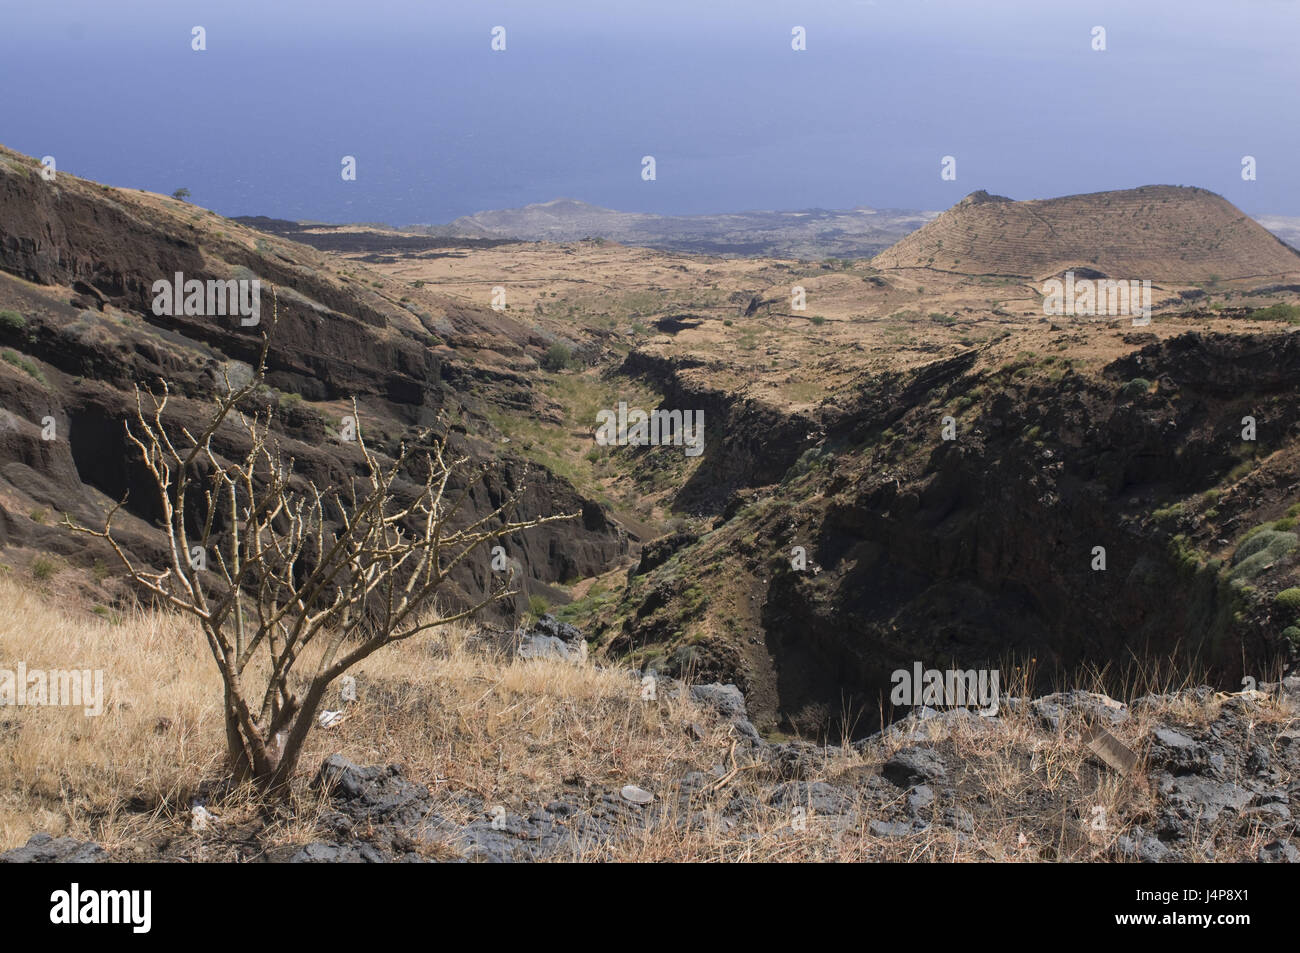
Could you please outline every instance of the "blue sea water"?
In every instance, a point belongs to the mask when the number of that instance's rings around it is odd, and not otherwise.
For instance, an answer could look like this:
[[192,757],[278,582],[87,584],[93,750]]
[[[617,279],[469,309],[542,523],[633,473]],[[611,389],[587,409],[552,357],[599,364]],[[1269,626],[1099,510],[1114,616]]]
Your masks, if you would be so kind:
[[[653,3],[522,0],[419,2],[415,0],[212,0],[75,0],[34,6],[6,0],[0,21],[0,143],[29,154],[55,156],[60,169],[116,185],[162,191],[189,188],[194,202],[220,212],[327,221],[444,222],[460,215],[568,196],[621,210],[682,214],[759,209],[874,207],[941,209],[977,188],[1025,199],[1154,183],[1197,185],[1219,192],[1251,214],[1300,215],[1300,56],[1300,4],[1290,0],[1052,0],[804,0],[665,0]],[[1244,155],[1257,157],[1258,180],[1241,180]],[[955,156],[957,180],[940,179],[940,159]],[[345,154],[357,158],[356,182],[339,175]],[[506,50],[491,50],[493,26],[506,28]],[[790,49],[794,26],[806,29],[807,50]],[[656,159],[656,181],[640,177],[645,154]],[[191,49],[192,27],[206,30],[206,51]],[[1093,27],[1106,28],[1106,50],[1092,50]]]

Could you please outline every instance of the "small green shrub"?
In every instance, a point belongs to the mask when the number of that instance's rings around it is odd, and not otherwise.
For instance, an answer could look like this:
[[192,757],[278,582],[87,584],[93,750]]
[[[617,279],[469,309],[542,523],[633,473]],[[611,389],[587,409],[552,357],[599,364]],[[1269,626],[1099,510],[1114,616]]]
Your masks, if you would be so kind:
[[1274,598],[1274,605],[1279,608],[1285,610],[1292,611],[1300,608],[1300,587],[1292,587],[1279,592]]
[[557,342],[552,344],[546,353],[542,361],[542,367],[546,370],[555,372],[565,369],[571,365],[573,359],[571,349],[561,342]]
[[1144,378],[1137,377],[1129,381],[1121,387],[1120,392],[1121,396],[1127,399],[1132,399],[1147,393],[1151,390],[1152,382]]
[[1244,478],[1254,469],[1254,464],[1252,460],[1243,460],[1232,468],[1226,476],[1225,481],[1229,483],[1235,483]]
[[1182,502],[1177,502],[1169,506],[1154,510],[1151,515],[1153,520],[1159,523],[1170,522],[1175,520],[1183,514],[1184,506]]
[[1233,556],[1232,560],[1235,565],[1252,556],[1264,551],[1281,551],[1284,546],[1295,546],[1299,541],[1296,534],[1265,528],[1258,531],[1251,530],[1239,544]]
[[120,625],[122,621],[122,615],[103,605],[94,605],[90,611],[106,621],[111,625]]
[[35,558],[32,562],[30,568],[31,573],[34,578],[39,581],[46,581],[53,577],[58,569],[58,565],[52,558],[42,555]]
[[0,329],[12,332],[22,332],[26,326],[26,320],[20,313],[10,310],[0,310]]
[[37,365],[24,356],[6,350],[0,354],[0,359],[14,367],[18,367],[43,385],[47,383],[43,373]]
[[1232,568],[1229,573],[1230,578],[1239,581],[1255,578],[1264,568],[1296,550],[1300,545],[1300,537],[1295,533],[1265,529],[1251,535],[1238,546],[1232,557]]
[[1179,534],[1170,539],[1169,551],[1176,569],[1185,576],[1193,576],[1200,572],[1202,568],[1201,554],[1191,545],[1184,534]]

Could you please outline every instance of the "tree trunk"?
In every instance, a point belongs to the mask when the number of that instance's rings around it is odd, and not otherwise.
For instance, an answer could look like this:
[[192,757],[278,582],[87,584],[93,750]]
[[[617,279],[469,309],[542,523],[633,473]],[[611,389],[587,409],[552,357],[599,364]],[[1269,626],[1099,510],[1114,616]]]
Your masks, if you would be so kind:
[[259,785],[269,792],[285,794],[295,771],[307,736],[312,726],[318,709],[328,686],[328,682],[319,681],[312,685],[304,699],[299,710],[285,733],[282,747],[277,746],[279,753],[278,762],[267,777],[259,780]]
[[236,781],[242,782],[249,779],[252,773],[248,747],[245,743],[237,714],[228,687],[225,693],[225,725],[229,764]]

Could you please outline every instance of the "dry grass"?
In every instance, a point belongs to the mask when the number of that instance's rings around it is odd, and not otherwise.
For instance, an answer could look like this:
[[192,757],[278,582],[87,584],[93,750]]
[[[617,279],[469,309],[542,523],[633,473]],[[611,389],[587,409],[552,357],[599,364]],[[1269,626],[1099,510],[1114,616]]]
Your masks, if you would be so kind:
[[[338,727],[313,731],[302,764],[312,767],[335,751],[361,764],[396,762],[434,790],[462,788],[510,806],[576,778],[596,787],[636,783],[655,790],[683,772],[707,768],[727,751],[725,728],[715,725],[703,743],[687,738],[681,725],[710,719],[684,699],[642,703],[640,683],[624,670],[509,658],[468,644],[466,629],[448,629],[377,654],[356,669],[359,700]],[[92,614],[64,610],[9,579],[0,579],[0,659],[5,667],[103,669],[106,699],[104,715],[88,718],[80,708],[6,708],[2,722],[5,744],[0,759],[0,848],[14,847],[38,830],[96,839],[109,846],[161,831],[187,811],[191,795],[220,778],[224,749],[219,677],[197,628],[175,615],[136,611],[114,626]],[[287,840],[307,839],[315,803],[306,788],[310,767],[303,768],[294,820],[282,833]],[[236,792],[213,810],[245,812],[247,792]],[[339,708],[337,695],[326,704]]]
[[2,722],[5,741],[0,757],[0,844],[12,846],[38,830],[98,837],[111,828],[131,799],[150,804],[164,803],[214,771],[221,756],[220,681],[196,629],[174,616],[136,612],[115,625],[91,613],[63,611],[13,578],[0,579],[0,601],[6,610],[0,618],[0,658],[8,669],[23,661],[29,669],[103,669],[105,697],[104,714],[88,718],[80,708],[31,707],[5,709]]
[[[219,848],[243,836],[263,850],[315,840],[323,801],[308,786],[312,767],[335,751],[360,764],[400,763],[409,778],[447,796],[439,808],[461,822],[474,813],[451,795],[469,793],[514,812],[563,794],[588,803],[631,782],[656,793],[655,807],[669,823],[629,828],[604,843],[590,843],[571,859],[634,861],[1081,861],[1111,859],[1114,841],[1136,824],[1149,824],[1155,803],[1143,762],[1128,778],[1101,767],[1082,744],[1083,716],[1067,713],[1056,732],[1046,731],[1028,705],[1004,711],[1000,718],[920,722],[910,734],[886,734],[866,749],[830,748],[804,768],[806,781],[829,781],[852,798],[844,817],[772,806],[776,776],[736,755],[728,726],[683,698],[642,702],[640,683],[623,669],[509,658],[457,628],[381,652],[357,670],[359,699],[340,726],[314,730],[290,806],[268,810],[245,791],[222,788],[223,733],[219,709],[220,683],[197,629],[176,616],[136,611],[116,625],[29,590],[22,579],[0,578],[0,666],[103,669],[107,699],[103,716],[87,718],[79,708],[8,708],[0,719],[0,850],[18,846],[36,831],[67,834],[155,858],[180,843],[189,857],[228,857]],[[957,800],[936,800],[930,828],[896,839],[873,835],[872,820],[903,820],[904,791],[870,780],[897,750],[921,742],[943,752]],[[1226,698],[1217,695],[1198,702],[1184,695],[1137,713],[1111,731],[1142,756],[1155,723],[1194,726],[1213,720]],[[200,791],[222,820],[223,837],[209,840],[188,830],[190,800]],[[1260,697],[1247,729],[1295,727],[1297,713]],[[1218,829],[1196,834],[1215,843],[1216,859],[1249,858],[1259,845]],[[713,769],[716,788],[679,803],[674,793],[684,774]],[[954,804],[969,812],[970,829],[961,833],[937,821]],[[455,857],[455,844],[431,844],[431,857]],[[704,736],[696,739],[683,728],[694,724]]]

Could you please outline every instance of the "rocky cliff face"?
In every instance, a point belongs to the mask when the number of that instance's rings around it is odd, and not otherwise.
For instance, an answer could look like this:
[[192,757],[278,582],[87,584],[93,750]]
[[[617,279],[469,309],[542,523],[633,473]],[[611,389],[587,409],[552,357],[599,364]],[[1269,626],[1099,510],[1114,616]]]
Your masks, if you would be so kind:
[[[1298,580],[1300,346],[1295,335],[1210,331],[1190,324],[1182,334],[1129,333],[1104,360],[1075,359],[1096,345],[1088,330],[1050,326],[1029,352],[992,334],[962,348],[933,345],[930,363],[859,363],[848,343],[824,365],[841,378],[820,405],[768,399],[718,353],[634,348],[606,376],[649,383],[665,406],[703,411],[707,438],[699,460],[628,447],[626,476],[658,487],[666,510],[694,517],[693,528],[656,547],[585,620],[604,652],[649,667],[740,684],[761,727],[815,732],[874,728],[892,672],[912,665],[1033,669],[1038,688],[1081,667],[1190,669],[1223,688],[1293,663],[1300,628],[1289,590]],[[0,543],[91,565],[103,555],[57,527],[61,513],[94,525],[112,502],[127,499],[123,534],[140,558],[161,558],[157,505],[122,430],[134,409],[133,387],[170,386],[173,427],[196,427],[224,375],[247,373],[260,331],[232,319],[154,315],[151,288],[158,278],[260,278],[265,319],[277,314],[261,408],[277,408],[277,433],[305,479],[327,484],[357,472],[360,453],[339,434],[354,399],[371,444],[386,449],[428,424],[493,472],[467,489],[467,516],[486,512],[514,488],[524,487],[521,516],[574,512],[578,518],[503,542],[533,593],[565,601],[559,584],[623,569],[629,540],[608,510],[556,474],[515,457],[490,421],[497,412],[544,417],[549,411],[533,377],[547,341],[530,325],[380,276],[352,263],[160,197],[107,189],[65,175],[46,183],[31,160],[0,151]],[[1213,217],[1225,212],[1213,196],[1134,192],[1123,197],[1167,224],[1176,198]],[[460,600],[484,592],[492,573],[485,558],[455,577]],[[1005,212],[1020,204],[982,197],[952,211]],[[760,367],[786,343],[803,346],[776,327]],[[234,429],[218,435],[222,453],[240,450]]]
[[[1300,353],[1294,334],[1240,335],[1191,332],[1174,337],[1132,336],[1132,352],[1094,371],[1077,371],[1068,360],[1030,354],[999,364],[976,348],[907,372],[864,376],[847,397],[820,407],[815,418],[755,423],[754,409],[735,404],[720,409],[719,466],[701,465],[692,478],[694,499],[730,498],[711,531],[632,584],[606,635],[615,651],[642,651],[653,666],[737,679],[760,723],[809,732],[841,730],[846,719],[865,731],[878,723],[892,672],[920,660],[940,668],[1033,668],[1038,687],[1085,667],[1197,672],[1228,688],[1293,662],[1297,648],[1286,634],[1295,611],[1272,597],[1293,583],[1296,570],[1288,510],[1300,488],[1297,453]],[[1273,540],[1277,558],[1245,563],[1247,536]],[[733,593],[693,599],[690,590],[703,578],[730,580]],[[690,628],[713,625],[707,645],[689,638]],[[795,566],[795,546],[805,553],[806,567]],[[1247,418],[1255,440],[1242,440]]]
[[707,386],[681,372],[700,365],[691,359],[669,359],[633,350],[617,371],[623,377],[646,379],[663,394],[662,408],[691,408],[704,412],[706,439],[699,466],[692,471],[674,495],[673,509],[709,514],[720,512],[735,491],[776,483],[806,448],[817,422],[809,415],[781,413],[761,401],[736,397],[722,389]]
[[[540,344],[527,329],[489,313],[427,295],[413,304],[360,275],[342,273],[315,250],[262,235],[176,201],[99,187],[63,174],[47,183],[29,159],[0,151],[0,308],[8,315],[0,324],[0,501],[0,545],[19,546],[89,562],[104,555],[57,527],[60,513],[97,526],[109,501],[127,500],[123,533],[137,556],[157,560],[162,546],[155,494],[122,426],[134,413],[134,386],[156,391],[164,381],[172,394],[167,421],[175,433],[198,426],[227,375],[246,375],[259,350],[261,332],[274,318],[266,390],[256,398],[260,409],[277,408],[276,432],[302,477],[324,486],[360,470],[360,450],[340,436],[340,421],[356,400],[365,434],[372,445],[392,449],[418,427],[432,426],[476,461],[497,464],[467,495],[465,518],[488,511],[515,487],[524,487],[519,514],[526,517],[572,512],[579,518],[503,542],[524,571],[525,589],[551,593],[550,584],[607,570],[626,553],[627,539],[599,504],[583,498],[563,479],[499,450],[482,427],[482,408],[493,401],[529,407],[534,399],[526,374],[529,348]],[[154,281],[258,278],[263,287],[261,324],[244,328],[238,317],[158,316],[152,310]],[[491,571],[484,565],[466,566],[455,578],[462,600],[484,592]],[[240,438],[232,426],[217,435],[221,453],[238,453]]]

